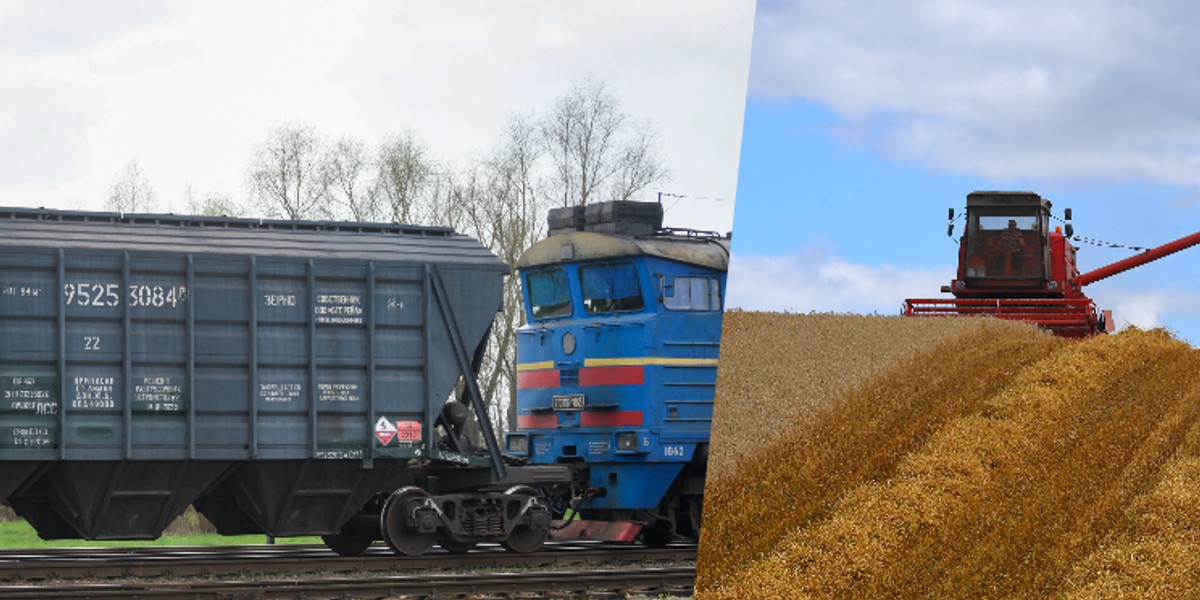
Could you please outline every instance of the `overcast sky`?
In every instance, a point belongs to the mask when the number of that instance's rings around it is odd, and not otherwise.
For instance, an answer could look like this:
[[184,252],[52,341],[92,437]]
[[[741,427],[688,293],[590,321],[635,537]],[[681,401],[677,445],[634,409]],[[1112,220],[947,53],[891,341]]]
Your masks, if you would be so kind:
[[727,231],[731,222],[754,9],[753,1],[569,1],[445,2],[428,0],[363,2],[267,1],[171,1],[0,2],[0,205],[100,209],[116,176],[135,159],[161,201],[182,210],[185,188],[243,199],[250,152],[274,127],[289,122],[307,124],[333,139],[348,133],[374,146],[387,134],[411,129],[438,158],[457,163],[482,154],[498,141],[507,120],[517,112],[542,112],[575,83],[590,75],[606,82],[630,115],[656,124],[661,156],[673,175],[661,190],[691,197],[675,201],[667,216],[669,224]]
[[[929,0],[832,2],[763,0],[758,6],[743,145],[730,303],[750,308],[897,313],[905,297],[935,297],[954,275],[958,247],[946,234],[946,208],[962,209],[968,192],[986,189],[1033,190],[1053,200],[1055,214],[1073,207],[1076,234],[1126,246],[1152,247],[1200,230],[1200,35],[1200,11],[1188,2],[1133,3],[1111,0],[1082,2]],[[1088,287],[1085,291],[1103,308],[1114,309],[1117,325],[1166,326],[1196,344],[1200,339],[1200,247]],[[1084,272],[1129,256],[1133,250],[1081,244],[1079,263]]]

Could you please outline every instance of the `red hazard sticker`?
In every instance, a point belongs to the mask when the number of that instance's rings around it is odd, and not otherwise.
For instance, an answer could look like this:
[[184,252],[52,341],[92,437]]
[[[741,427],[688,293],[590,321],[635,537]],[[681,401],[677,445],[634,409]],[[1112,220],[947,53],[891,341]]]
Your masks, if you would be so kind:
[[397,436],[397,427],[384,417],[380,417],[375,426],[375,435],[381,444],[386,446],[392,442]]
[[421,423],[418,421],[396,421],[395,426],[396,437],[400,441],[420,441],[421,437]]

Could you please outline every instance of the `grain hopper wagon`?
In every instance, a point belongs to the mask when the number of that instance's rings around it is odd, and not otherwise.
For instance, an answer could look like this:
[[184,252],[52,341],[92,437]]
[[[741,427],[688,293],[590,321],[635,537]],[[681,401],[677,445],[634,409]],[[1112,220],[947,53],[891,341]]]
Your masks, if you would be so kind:
[[[1051,202],[1032,192],[981,191],[968,194],[964,230],[960,241],[957,277],[941,292],[953,294],[953,298],[904,300],[903,314],[910,316],[988,316],[1032,322],[1061,336],[1074,338],[1113,331],[1112,312],[1100,309],[1081,289],[1085,286],[1200,243],[1199,232],[1089,272],[1080,273],[1077,264],[1077,247],[1070,242],[1073,235],[1070,208],[1063,212],[1067,222],[1051,227]],[[951,208],[950,212],[952,236],[954,212]]]
[[[397,553],[418,554],[437,543],[458,552],[480,541],[502,541],[515,550],[530,551],[543,541],[550,523],[542,488],[570,477],[555,466],[508,468],[503,462],[473,375],[494,316],[501,305],[502,280],[509,268],[475,240],[442,227],[0,209],[0,497],[45,538],[152,539],[191,504],[223,534],[263,533],[273,536],[322,535],[330,547],[343,554],[359,554],[375,539],[384,539]],[[462,433],[470,413],[463,404],[471,404],[485,447],[473,450]]]

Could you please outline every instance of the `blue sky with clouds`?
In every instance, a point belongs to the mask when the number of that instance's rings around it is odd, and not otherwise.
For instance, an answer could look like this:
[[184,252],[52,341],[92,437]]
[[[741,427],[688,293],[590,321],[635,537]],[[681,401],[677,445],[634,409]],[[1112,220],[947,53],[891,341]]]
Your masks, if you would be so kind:
[[[1053,200],[1055,214],[1072,207],[1076,234],[1128,246],[1155,246],[1200,230],[1200,52],[1200,39],[1188,33],[1200,28],[1200,12],[1185,2],[1155,2],[1151,8],[1123,2],[1096,1],[1081,9],[1077,3],[940,1],[842,3],[761,1],[758,6],[739,175],[730,304],[753,309],[897,314],[904,297],[935,297],[954,274],[957,246],[946,234],[946,208],[962,209],[967,192],[986,189],[1031,190]],[[1117,325],[1163,326],[1200,345],[1200,246],[1085,288],[1101,307],[1113,310]],[[1086,271],[1130,256],[1131,250],[1080,244],[1080,268]]]

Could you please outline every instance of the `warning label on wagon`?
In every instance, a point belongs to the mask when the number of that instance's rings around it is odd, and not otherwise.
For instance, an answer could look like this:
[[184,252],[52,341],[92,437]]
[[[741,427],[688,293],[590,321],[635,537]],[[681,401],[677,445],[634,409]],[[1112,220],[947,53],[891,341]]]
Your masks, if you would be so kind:
[[397,434],[396,426],[384,417],[380,417],[375,426],[375,435],[381,444],[385,446],[389,445],[395,438]]
[[397,432],[396,438],[400,443],[409,442],[417,442],[421,440],[421,423],[418,421],[397,421],[395,424]]
[[374,432],[377,439],[382,445],[387,446],[394,440],[402,444],[421,441],[421,421],[397,421],[393,423],[385,417],[380,417],[376,423]]

